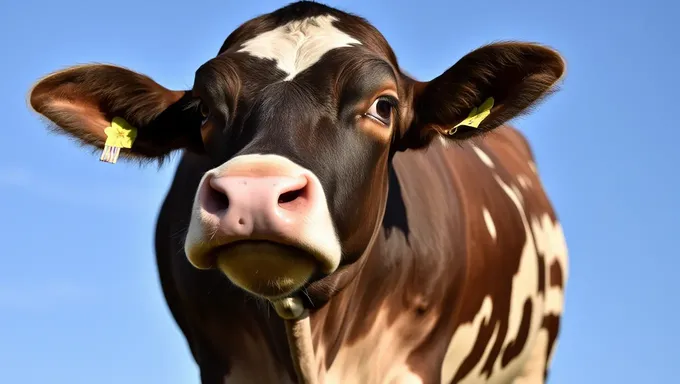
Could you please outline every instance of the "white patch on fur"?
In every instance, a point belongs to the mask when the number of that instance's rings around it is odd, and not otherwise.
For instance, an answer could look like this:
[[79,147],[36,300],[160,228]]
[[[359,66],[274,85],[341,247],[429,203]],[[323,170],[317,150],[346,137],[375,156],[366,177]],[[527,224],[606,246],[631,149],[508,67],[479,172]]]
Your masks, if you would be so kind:
[[410,384],[423,384],[423,379],[416,374],[407,364],[407,359],[413,351],[431,332],[437,319],[433,316],[424,320],[416,328],[413,324],[414,318],[409,315],[403,315],[390,324],[388,320],[388,310],[380,308],[376,308],[379,312],[376,319],[369,332],[353,344],[349,345],[342,345],[330,367],[327,371],[323,369],[326,365],[325,357],[322,352],[326,349],[323,345],[316,348],[319,367],[319,381],[328,384],[356,383],[381,384],[401,383]]
[[[546,361],[546,352],[548,345],[548,332],[540,328],[543,317],[547,314],[554,314],[561,315],[563,310],[563,289],[556,287],[550,287],[550,265],[556,260],[562,267],[562,277],[565,284],[568,277],[567,264],[567,248],[563,232],[559,222],[553,223],[548,214],[543,214],[539,219],[532,216],[530,224],[522,205],[523,197],[519,189],[515,185],[509,186],[496,174],[495,179],[508,196],[512,200],[521,216],[527,238],[521,257],[519,269],[513,280],[513,285],[511,297],[511,309],[509,329],[504,344],[504,348],[515,338],[521,322],[522,312],[522,307],[526,298],[531,298],[533,304],[529,335],[524,348],[518,357],[501,371],[500,360],[496,362],[495,371],[499,377],[507,377],[511,375],[522,374],[514,382],[519,383],[528,383],[541,382]],[[546,292],[545,296],[537,294],[538,287],[537,282],[538,268],[545,268],[546,281]],[[544,256],[545,265],[537,265],[537,252]],[[549,365],[557,343],[555,343],[548,359],[547,365]]]
[[493,168],[495,167],[494,163],[486,153],[476,146],[472,144],[472,147],[475,152],[478,156],[488,167]]
[[[477,384],[482,379],[482,375],[486,376],[485,372],[483,375],[482,371],[491,351],[493,347],[496,343],[498,338],[498,333],[500,325],[499,323],[495,323],[494,330],[485,348],[480,360],[478,362],[468,374],[457,383],[464,384]],[[493,373],[491,379],[492,381],[496,377]]]
[[544,373],[546,365],[546,353],[549,346],[549,335],[547,329],[541,328],[537,334],[531,354],[519,377],[515,378],[512,384],[535,384],[544,382]]
[[[522,221],[526,239],[520,258],[518,270],[513,277],[507,333],[502,342],[501,353],[495,362],[491,375],[488,380],[480,375],[491,347],[497,342],[497,327],[489,341],[481,358],[474,367],[459,383],[469,383],[482,382],[497,384],[513,382],[518,383],[531,383],[542,382],[549,339],[547,331],[541,328],[544,314],[561,314],[563,309],[563,290],[547,287],[545,298],[538,294],[538,268],[546,268],[546,283],[549,287],[549,268],[554,260],[558,260],[563,270],[564,282],[568,278],[566,242],[559,223],[553,223],[547,213],[538,220],[532,217],[531,222],[524,211],[524,197],[520,188],[513,184],[507,185],[497,174],[493,176],[516,208]],[[480,325],[488,320],[491,315],[493,307],[491,298],[486,296],[473,322],[460,325],[455,332],[447,350],[442,367],[442,383],[449,383],[471,351],[477,339]],[[522,320],[524,304],[527,299],[532,301],[532,309],[528,336],[524,347],[520,354],[505,367],[501,366],[502,354],[510,343],[516,340]],[[489,223],[493,223],[487,209],[483,206],[483,215],[492,237],[496,237],[495,224],[493,232]],[[545,256],[546,265],[538,265],[537,251]],[[549,352],[548,366],[555,348]]]
[[513,184],[511,188],[517,197],[519,201],[521,206],[524,206],[524,197],[520,189],[517,185]]
[[490,213],[486,207],[483,207],[483,216],[488,230],[493,240],[495,241],[497,236],[496,229],[495,225]]
[[[442,384],[451,382],[460,368],[464,360],[471,352],[476,342],[481,324],[488,322],[491,316],[493,308],[493,303],[490,296],[485,296],[480,307],[472,322],[464,324],[460,324],[456,330],[449,344],[442,364],[441,373],[441,382]],[[485,361],[482,358],[478,363],[464,379],[468,378],[473,381],[478,378],[479,372]],[[495,341],[496,335],[494,330],[494,336],[484,352],[485,357],[490,350],[489,346]],[[478,374],[474,375],[475,371]]]
[[440,142],[444,147],[448,147],[450,143],[451,142],[442,135],[438,135],[437,137]]
[[284,80],[291,80],[298,74],[318,62],[325,53],[337,48],[348,47],[352,44],[360,45],[361,42],[338,29],[332,23],[338,19],[329,15],[324,15],[300,20],[294,21],[261,34],[245,42],[239,52],[246,52],[253,56],[260,58],[275,60],[278,68],[284,71],[289,75]]
[[525,243],[520,258],[518,270],[513,277],[510,304],[510,311],[508,321],[508,331],[503,342],[503,351],[510,343],[516,339],[522,321],[524,304],[527,299],[532,300],[532,309],[528,336],[526,344],[518,356],[505,367],[501,366],[501,357],[495,363],[493,378],[499,380],[505,380],[518,374],[529,359],[542,322],[543,314],[541,303],[538,296],[538,270],[539,266],[531,228],[523,207],[521,198],[518,189],[507,185],[498,175],[494,175],[497,182],[515,206],[521,218],[525,233]]
[[546,267],[546,284],[545,313],[559,315],[563,313],[564,307],[564,287],[551,287],[550,274],[550,267],[556,261],[560,265],[562,272],[562,279],[565,285],[568,278],[568,251],[563,231],[560,222],[554,223],[547,213],[540,218],[532,218],[532,229],[536,238],[536,246],[539,252],[544,255]]
[[522,174],[519,174],[517,177],[519,183],[522,188],[526,190],[530,188],[532,185],[532,183],[530,179],[526,176]]
[[537,169],[535,162],[531,161],[528,161],[529,168],[531,169],[534,174],[538,174]]
[[[316,203],[310,210],[302,228],[298,234],[298,241],[306,245],[327,259],[329,265],[335,266],[329,271],[323,271],[331,274],[339,264],[342,252],[340,243],[331,218],[323,188],[317,176],[310,171],[300,166],[283,156],[267,154],[249,154],[235,157],[223,164],[207,172],[200,181],[199,186],[203,185],[208,176],[224,174],[231,166],[246,164],[259,164],[268,163],[287,170],[292,176],[305,174],[310,177],[310,182],[314,184],[320,195]],[[202,224],[207,214],[199,205],[197,193],[194,199],[194,203],[185,245],[185,251],[190,263],[194,258],[194,254],[204,252],[213,246],[209,243],[210,237]]]

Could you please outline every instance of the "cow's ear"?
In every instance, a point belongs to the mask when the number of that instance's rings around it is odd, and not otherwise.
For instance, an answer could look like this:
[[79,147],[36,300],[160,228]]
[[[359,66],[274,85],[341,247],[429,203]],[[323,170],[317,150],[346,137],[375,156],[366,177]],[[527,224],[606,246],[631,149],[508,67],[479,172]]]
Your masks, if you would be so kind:
[[122,121],[123,129],[134,131],[134,139],[130,148],[119,149],[121,157],[141,159],[160,159],[177,149],[187,149],[198,152],[203,150],[200,127],[202,119],[189,92],[168,90],[148,77],[124,68],[108,65],[82,65],[55,72],[38,81],[30,91],[29,98],[31,107],[46,119],[57,132],[64,133],[90,147],[103,149],[108,135],[115,131],[105,129]]
[[565,64],[560,54],[549,48],[536,44],[527,43],[506,42],[492,44],[482,47],[467,54],[441,75],[428,82],[419,82],[407,79],[406,83],[411,87],[412,120],[401,134],[398,144],[399,149],[418,148],[428,145],[435,136],[441,135],[451,140],[464,140],[491,131],[511,119],[527,112],[543,98],[555,90],[555,85],[562,77],[565,71]]

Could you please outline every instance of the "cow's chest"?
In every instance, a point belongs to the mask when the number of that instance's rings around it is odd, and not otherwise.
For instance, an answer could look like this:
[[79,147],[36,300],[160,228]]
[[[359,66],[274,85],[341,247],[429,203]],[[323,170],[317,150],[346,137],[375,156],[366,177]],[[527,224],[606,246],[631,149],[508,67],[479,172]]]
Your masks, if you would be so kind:
[[[366,329],[363,335],[343,342],[337,350],[322,339],[315,345],[315,358],[320,382],[327,384],[358,383],[369,384],[422,384],[432,382],[428,372],[423,375],[422,370],[414,369],[418,364],[417,360],[425,357],[422,352],[416,352],[416,348],[423,343],[433,328],[434,320],[426,320],[414,323],[412,318],[405,316],[395,319],[388,316],[387,312],[380,312],[370,328]],[[258,335],[257,340],[250,336],[239,342],[239,347],[230,351],[230,372],[224,376],[224,383],[248,383],[259,382],[294,383],[288,372],[273,355],[272,350],[265,345],[262,335]],[[412,362],[414,357],[419,358]]]
[[419,318],[409,315],[391,316],[388,311],[384,310],[378,312],[372,324],[364,328],[360,335],[354,332],[342,342],[336,354],[329,342],[320,341],[317,345],[317,363],[319,367],[319,374],[325,384],[356,383],[378,384],[389,383],[408,383],[412,384],[429,382],[422,372],[414,367],[418,366],[419,355],[416,350],[425,340],[431,332],[435,324],[435,318],[430,316]]

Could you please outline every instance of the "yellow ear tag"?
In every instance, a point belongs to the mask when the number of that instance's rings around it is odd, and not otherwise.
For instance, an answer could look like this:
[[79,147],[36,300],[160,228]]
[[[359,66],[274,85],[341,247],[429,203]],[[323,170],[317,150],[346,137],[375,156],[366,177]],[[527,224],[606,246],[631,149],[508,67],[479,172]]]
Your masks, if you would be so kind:
[[111,126],[107,127],[104,131],[107,137],[103,151],[99,160],[110,163],[116,163],[120,153],[120,148],[131,148],[132,144],[136,138],[137,134],[137,129],[132,126],[123,119],[119,117],[115,117],[111,123]]
[[489,97],[478,107],[473,108],[468,117],[459,123],[448,131],[448,135],[452,135],[455,134],[459,126],[465,126],[474,128],[478,128],[480,124],[485,118],[489,116],[491,110],[494,104],[494,97]]

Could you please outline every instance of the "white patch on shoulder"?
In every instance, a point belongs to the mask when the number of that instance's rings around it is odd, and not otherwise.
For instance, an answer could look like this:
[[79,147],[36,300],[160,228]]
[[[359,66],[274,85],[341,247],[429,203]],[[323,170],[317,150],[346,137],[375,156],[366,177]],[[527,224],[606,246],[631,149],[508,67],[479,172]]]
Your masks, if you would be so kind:
[[561,268],[562,274],[562,280],[565,287],[568,279],[568,251],[563,231],[560,222],[554,223],[546,212],[540,219],[532,218],[532,229],[536,238],[536,246],[539,252],[544,255],[546,272],[546,282],[545,313],[549,314],[562,315],[564,308],[564,287],[551,286],[551,280],[550,269],[553,263],[557,262]]
[[525,213],[521,196],[517,187],[508,185],[497,175],[493,176],[515,206],[521,218],[525,233],[525,243],[520,258],[518,270],[513,277],[510,304],[510,311],[508,321],[508,330],[503,343],[503,351],[513,341],[517,338],[520,325],[522,321],[524,303],[528,298],[532,303],[532,309],[529,330],[526,343],[520,354],[506,366],[502,368],[500,358],[496,361],[492,377],[502,381],[519,374],[531,355],[535,341],[538,336],[537,332],[541,325],[544,313],[538,295],[538,268],[544,266],[539,266],[534,240],[529,221]]
[[546,365],[546,355],[549,344],[549,336],[547,330],[542,327],[538,332],[533,349],[530,357],[523,369],[521,375],[514,380],[512,384],[530,384],[543,383],[544,372]]
[[483,207],[483,216],[488,230],[493,240],[496,240],[497,234],[495,225],[490,213],[486,207]]
[[[506,184],[498,175],[493,175],[496,181],[516,208],[523,225],[526,240],[521,253],[519,267],[513,278],[508,319],[508,330],[502,342],[501,354],[495,362],[490,378],[480,377],[482,366],[486,361],[490,349],[497,341],[497,328],[494,332],[481,357],[475,366],[465,377],[461,378],[460,383],[474,383],[482,381],[489,384],[514,383],[531,383],[542,382],[547,353],[549,353],[547,364],[549,365],[555,350],[547,351],[549,340],[548,332],[541,327],[544,314],[561,314],[563,309],[563,291],[557,287],[550,287],[550,266],[556,260],[562,268],[562,277],[565,284],[568,277],[566,242],[559,222],[554,223],[546,213],[539,218],[528,217],[524,208],[524,199],[521,189],[513,183]],[[463,324],[456,330],[450,343],[443,362],[441,374],[442,384],[451,382],[462,363],[468,356],[476,341],[480,325],[487,321],[491,314],[493,307],[490,297],[485,297],[480,309],[471,323]],[[502,353],[517,337],[522,320],[524,304],[528,298],[532,303],[532,309],[528,335],[524,347],[517,357],[504,367],[502,365]],[[546,296],[538,294],[538,278],[539,268],[546,268]],[[483,215],[491,233],[489,222],[493,223],[487,209],[483,206]],[[538,263],[537,251],[545,256],[545,266]],[[522,178],[518,176],[518,181],[522,184]]]
[[239,52],[246,52],[256,57],[277,61],[277,67],[287,73],[286,81],[293,79],[296,75],[315,64],[326,53],[336,48],[347,47],[353,44],[361,45],[361,42],[338,29],[332,23],[338,19],[329,15],[325,15],[294,21],[261,34],[245,42]]
[[[477,339],[481,324],[488,322],[491,316],[493,308],[493,303],[490,296],[486,296],[483,300],[480,308],[473,320],[469,323],[459,325],[454,334],[449,344],[442,364],[441,377],[441,383],[450,383],[461,366],[464,360],[472,351]],[[462,379],[473,380],[477,380],[482,367],[491,348],[495,342],[497,328],[485,349],[483,358],[479,360],[478,364]]]
[[475,145],[472,145],[472,147],[475,152],[478,156],[488,167],[493,168],[495,166],[493,162],[487,154]]

